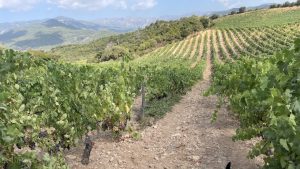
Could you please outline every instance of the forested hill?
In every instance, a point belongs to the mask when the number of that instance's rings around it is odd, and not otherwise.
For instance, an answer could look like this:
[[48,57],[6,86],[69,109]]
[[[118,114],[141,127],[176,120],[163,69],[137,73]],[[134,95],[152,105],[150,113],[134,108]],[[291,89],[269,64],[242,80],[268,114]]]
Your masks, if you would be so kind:
[[138,30],[134,32],[104,38],[88,43],[89,44],[70,45],[53,48],[51,52],[57,55],[59,55],[61,60],[70,62],[79,61],[83,60],[91,62],[97,62],[101,61],[114,60],[125,54],[127,54],[132,57],[137,57],[158,47],[170,43],[174,41],[178,41],[183,39],[194,32],[197,32],[206,28],[210,26],[210,19],[203,17],[193,16],[184,18],[174,21],[158,21],[152,24],[141,30]]

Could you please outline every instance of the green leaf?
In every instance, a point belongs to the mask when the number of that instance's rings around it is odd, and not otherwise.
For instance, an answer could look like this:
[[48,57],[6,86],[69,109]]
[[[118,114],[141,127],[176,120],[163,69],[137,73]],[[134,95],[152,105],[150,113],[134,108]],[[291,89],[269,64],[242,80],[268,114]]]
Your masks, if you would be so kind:
[[300,113],[300,104],[299,100],[296,100],[293,104],[293,110],[298,113]]
[[280,139],[280,143],[288,152],[289,150],[289,146],[288,148],[287,140],[285,139]]
[[0,107],[0,111],[1,110],[7,111],[7,108],[5,107]]
[[289,118],[290,123],[294,126],[296,126],[297,125],[295,119],[296,121],[296,118],[294,114],[291,114]]
[[8,143],[14,140],[13,138],[9,136],[6,136],[2,138],[4,141]]
[[285,168],[287,164],[284,157],[281,157],[280,159],[280,163],[282,168]]
[[20,88],[21,87],[17,84],[15,84],[15,87],[18,91]]
[[290,164],[287,169],[295,169],[295,166],[292,164]]
[[296,39],[295,42],[295,51],[298,52],[300,51],[300,39]]
[[19,112],[21,112],[25,110],[25,106],[26,105],[22,104],[19,109]]

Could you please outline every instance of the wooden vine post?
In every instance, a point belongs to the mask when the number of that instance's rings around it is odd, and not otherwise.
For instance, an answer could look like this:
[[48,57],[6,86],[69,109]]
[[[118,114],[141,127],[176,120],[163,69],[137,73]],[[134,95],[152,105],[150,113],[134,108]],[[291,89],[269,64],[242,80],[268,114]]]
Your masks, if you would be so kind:
[[142,99],[142,103],[140,112],[139,119],[142,120],[144,116],[145,108],[145,82],[143,82],[141,88]]

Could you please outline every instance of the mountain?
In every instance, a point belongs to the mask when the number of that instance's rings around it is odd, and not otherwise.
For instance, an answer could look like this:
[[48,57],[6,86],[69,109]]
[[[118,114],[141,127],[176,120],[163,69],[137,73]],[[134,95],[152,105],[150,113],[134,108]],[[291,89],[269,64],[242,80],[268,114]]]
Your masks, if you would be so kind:
[[93,21],[87,21],[77,20],[61,16],[54,18],[24,22],[4,23],[0,23],[0,44],[12,48],[20,50],[33,49],[39,49],[48,50],[54,47],[71,44],[86,43],[90,42],[90,41],[116,34],[130,32],[144,27],[157,20],[157,18],[108,18],[100,19]]
[[[235,8],[223,11],[201,12],[190,13],[185,15],[171,16],[167,16],[147,18],[106,18],[89,21],[78,20],[61,16],[59,17],[41,20],[36,20],[23,22],[5,23],[0,23],[0,44],[12,48],[21,50],[32,49],[39,49],[48,50],[54,47],[63,45],[85,43],[104,37],[120,33],[132,32],[138,29],[143,28],[156,21],[157,20],[175,20],[184,17],[194,15],[208,16],[213,14],[226,15],[233,11],[238,11],[238,8]],[[269,8],[270,4],[263,4],[263,5],[252,7],[246,7],[249,10]]]
[[97,30],[101,29],[101,26],[91,22],[83,21],[79,21],[71,18],[63,17],[61,17],[63,16],[52,19],[49,19],[44,22],[43,21],[43,26],[44,25],[49,28],[58,27],[63,27],[71,29],[75,29],[79,30],[82,29],[93,30]]
[[8,47],[21,50],[32,49],[39,49],[48,50],[54,47],[62,45],[82,43],[86,43],[99,38],[108,36],[116,34],[113,30],[105,29],[98,25],[94,23],[85,21],[81,21],[69,18],[63,17],[59,17],[55,18],[35,21],[22,22],[8,23],[0,23],[0,43]]
[[100,19],[93,21],[93,22],[97,24],[102,28],[103,28],[115,31],[116,32],[127,32],[139,29],[139,28],[143,28],[154,22],[160,18],[133,18],[127,17],[129,18],[106,18]]

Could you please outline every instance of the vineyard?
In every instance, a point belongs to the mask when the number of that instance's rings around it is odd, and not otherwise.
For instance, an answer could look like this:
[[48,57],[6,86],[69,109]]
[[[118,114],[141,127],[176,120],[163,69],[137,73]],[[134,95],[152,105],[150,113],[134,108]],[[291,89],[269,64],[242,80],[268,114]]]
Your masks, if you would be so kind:
[[[230,27],[219,20],[214,27],[200,31],[196,31],[183,40],[173,42],[133,60],[127,55],[123,56],[121,61],[110,61],[98,64],[73,64],[61,63],[51,59],[33,56],[29,53],[10,50],[0,49],[0,162],[0,166],[5,169],[16,168],[69,168],[63,152],[78,145],[81,140],[90,141],[89,133],[98,129],[109,130],[118,138],[127,128],[127,122],[131,120],[134,101],[141,93],[140,89],[146,87],[146,101],[150,107],[154,100],[158,102],[165,98],[186,94],[199,80],[205,80],[204,85],[212,84],[207,93],[220,97],[216,109],[220,109],[223,105],[228,105],[239,121],[240,125],[234,138],[236,140],[249,140],[255,138],[261,139],[253,148],[250,154],[252,158],[263,155],[264,159],[264,168],[277,169],[283,168],[290,169],[300,168],[299,131],[300,114],[299,87],[299,62],[300,41],[295,39],[300,38],[300,23],[289,21],[281,25],[276,21],[268,26],[263,25]],[[288,16],[299,17],[297,11],[292,10]],[[217,112],[211,112],[212,119],[219,117]],[[212,78],[209,74],[213,70]],[[83,160],[83,164],[89,164]],[[197,161],[201,160],[193,157]],[[203,75],[206,70],[206,76]]]
[[288,24],[295,23],[299,22],[300,17],[299,16],[300,12],[299,10],[299,6],[297,7],[283,8],[271,9],[267,9],[254,11],[250,11],[239,15],[234,15],[222,17],[216,20],[215,23],[215,27],[220,28],[247,28],[251,27],[278,26],[285,24]]
[[252,158],[262,155],[265,155],[265,164],[264,168],[270,169],[291,168],[299,168],[300,165],[299,140],[299,55],[300,41],[296,40],[294,49],[279,52],[272,57],[265,57],[259,58],[249,57],[245,57],[231,64],[222,65],[216,67],[215,76],[213,82],[212,93],[221,95],[220,99],[228,98],[230,106],[239,119],[241,124],[234,138],[236,140],[245,140],[260,137],[261,141],[254,146],[250,154]]
[[243,56],[253,56],[273,55],[275,51],[287,48],[292,46],[296,38],[300,36],[300,23],[290,24],[281,26],[269,27],[247,28],[238,28],[216,29],[212,29],[193,34],[184,40],[158,49],[153,52],[148,54],[141,58],[137,59],[132,62],[151,63],[155,63],[158,61],[164,61],[176,58],[186,59],[190,62],[192,67],[202,62],[208,56],[212,56],[216,62],[221,63],[239,58]]
[[175,94],[184,94],[202,75],[203,63],[192,68],[186,62],[179,59],[166,64],[162,60],[160,63],[152,65],[135,65],[129,66],[125,58],[123,62],[117,64],[104,66],[77,66],[66,64],[61,64],[34,57],[26,53],[16,52],[12,50],[5,50],[0,53],[0,63],[1,68],[0,89],[1,135],[1,148],[0,165],[5,168],[39,168],[43,167],[58,168],[65,168],[66,165],[62,157],[63,150],[69,149],[90,132],[99,128],[101,123],[102,128],[111,130],[117,135],[126,128],[127,121],[131,118],[130,114],[133,100],[137,93],[141,84],[145,84],[148,90],[147,95],[147,100],[155,100]]

